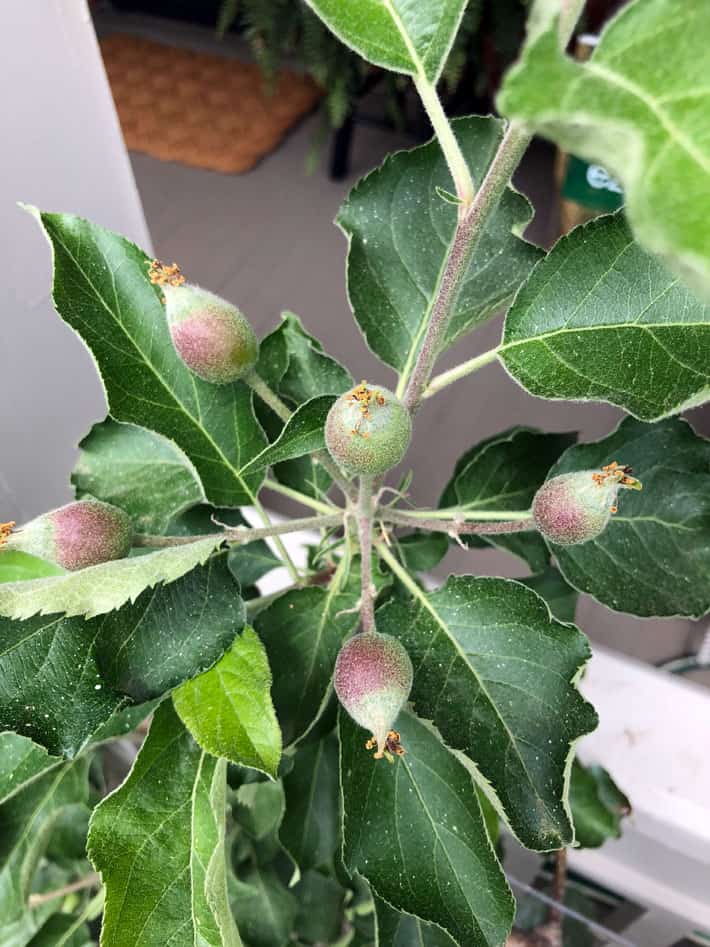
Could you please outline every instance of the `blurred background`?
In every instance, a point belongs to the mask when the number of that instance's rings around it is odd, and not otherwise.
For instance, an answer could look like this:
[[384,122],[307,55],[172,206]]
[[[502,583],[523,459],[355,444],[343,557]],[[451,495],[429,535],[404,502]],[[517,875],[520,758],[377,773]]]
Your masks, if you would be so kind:
[[[261,336],[275,326],[283,309],[290,309],[356,377],[391,385],[392,373],[369,353],[349,310],[344,284],[346,240],[331,221],[351,186],[390,151],[426,140],[431,132],[407,80],[385,75],[343,48],[300,2],[273,0],[3,0],[6,45],[0,63],[4,139],[0,185],[0,225],[5,273],[0,283],[0,432],[0,518],[22,521],[67,500],[77,443],[106,409],[100,380],[82,343],[51,310],[49,251],[33,220],[16,205],[19,200],[57,211],[72,211],[125,234],[162,259],[178,262],[188,277],[241,306]],[[474,443],[513,424],[528,424],[551,430],[578,430],[583,441],[598,438],[614,428],[621,413],[609,405],[557,403],[530,398],[495,363],[424,404],[407,464],[415,471],[412,499],[423,505],[435,504],[457,458]],[[444,74],[442,92],[449,114],[491,112],[499,77],[520,46],[528,4],[522,0],[472,0]],[[573,224],[622,201],[613,184],[582,193],[565,161],[548,143],[536,141],[515,180],[536,208],[527,238],[546,247]],[[655,664],[697,650],[705,625],[684,620],[642,621],[614,613],[589,600],[581,601],[577,620],[593,639]],[[525,565],[500,551],[453,549],[437,570],[523,576]],[[496,345],[500,330],[499,318],[470,335],[442,358],[442,369]],[[593,45],[593,35],[619,3],[591,0],[574,52],[583,57]],[[698,431],[710,431],[710,414],[702,409],[689,414]],[[288,514],[283,498],[273,497],[272,508]]]

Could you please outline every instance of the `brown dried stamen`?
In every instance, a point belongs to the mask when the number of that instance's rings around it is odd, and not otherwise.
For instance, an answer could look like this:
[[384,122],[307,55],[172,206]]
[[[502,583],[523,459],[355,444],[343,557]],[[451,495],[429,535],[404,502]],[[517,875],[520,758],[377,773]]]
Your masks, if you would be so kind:
[[0,523],[0,546],[4,545],[16,525],[14,521],[10,521],[5,523]]
[[621,486],[631,489],[641,490],[642,486],[639,480],[632,476],[632,468],[628,465],[619,465],[615,460],[609,464],[603,466],[601,472],[596,472],[592,474],[592,478],[595,484],[602,486],[610,480],[613,480]]
[[177,263],[173,262],[171,265],[161,263],[159,260],[155,259],[149,265],[148,276],[152,284],[160,286],[169,285],[175,287],[179,287],[185,283],[185,278],[182,274]]
[[359,435],[366,439],[369,437],[368,432],[361,430],[363,421],[368,421],[372,418],[370,407],[373,402],[378,406],[383,407],[387,401],[379,390],[373,390],[367,386],[367,382],[364,380],[350,392],[347,397],[348,401],[359,404],[361,417],[356,426],[351,432],[354,435]]
[[[394,756],[403,756],[407,752],[400,742],[401,738],[399,732],[394,730],[390,730],[387,735],[384,747],[378,747],[373,757],[375,759],[386,759],[391,765],[394,761]],[[374,735],[365,743],[365,749],[370,750],[375,749],[378,745]]]

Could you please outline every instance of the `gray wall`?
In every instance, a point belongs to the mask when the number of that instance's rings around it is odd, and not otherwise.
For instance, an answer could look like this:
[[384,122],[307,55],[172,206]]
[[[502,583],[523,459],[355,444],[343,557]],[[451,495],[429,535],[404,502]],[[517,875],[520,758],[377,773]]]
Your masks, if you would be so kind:
[[19,200],[50,210],[75,212],[126,234],[147,248],[151,244],[85,0],[2,0],[3,49],[0,58],[0,126],[3,130],[0,162],[0,519],[22,521],[69,498],[68,478],[75,459],[75,447],[92,422],[105,414],[104,395],[90,356],[68,327],[53,313],[50,296],[51,252],[36,222],[16,205]]

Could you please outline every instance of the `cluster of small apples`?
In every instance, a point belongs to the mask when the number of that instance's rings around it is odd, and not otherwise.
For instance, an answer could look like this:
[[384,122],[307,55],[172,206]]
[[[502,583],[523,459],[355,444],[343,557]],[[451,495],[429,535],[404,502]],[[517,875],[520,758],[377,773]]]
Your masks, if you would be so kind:
[[[174,349],[190,371],[211,384],[223,385],[242,380],[248,381],[258,356],[258,343],[251,325],[236,307],[212,293],[186,282],[177,265],[166,266],[154,260],[149,269],[150,281],[160,287]],[[396,638],[373,631],[354,635],[341,649],[335,665],[334,688],[343,707],[357,723],[373,734],[367,748],[376,748],[375,757],[391,759],[404,752],[393,726],[411,691],[414,671],[408,653]],[[362,382],[336,399],[325,421],[325,443],[332,458],[347,474],[371,478],[387,472],[402,460],[410,444],[412,425],[409,410],[390,390]],[[69,570],[77,570],[129,555],[133,534],[130,517],[119,508],[92,498],[85,498],[40,516],[14,533],[8,524],[0,527],[0,545],[39,556]],[[620,488],[641,489],[629,468],[612,463],[598,471],[586,470],[553,477],[536,492],[531,513],[536,527],[549,541],[562,545],[581,544],[597,537],[608,526]]]

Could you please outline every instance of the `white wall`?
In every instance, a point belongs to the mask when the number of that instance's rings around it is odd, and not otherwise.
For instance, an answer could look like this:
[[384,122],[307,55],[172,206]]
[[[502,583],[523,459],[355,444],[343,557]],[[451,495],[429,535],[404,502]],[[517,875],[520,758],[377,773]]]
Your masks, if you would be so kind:
[[50,250],[36,222],[16,205],[18,199],[47,210],[75,212],[125,234],[150,251],[150,239],[85,0],[1,0],[2,30],[0,53],[0,520],[24,520],[70,498],[68,479],[76,453],[75,446],[93,422],[106,414],[104,396],[92,360],[81,342],[53,311],[50,295]]

